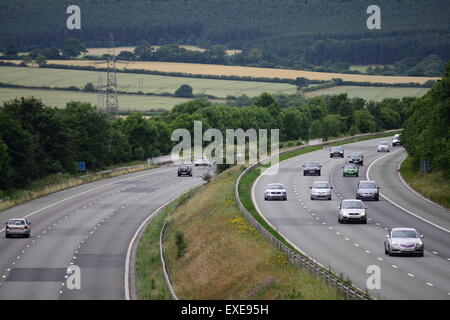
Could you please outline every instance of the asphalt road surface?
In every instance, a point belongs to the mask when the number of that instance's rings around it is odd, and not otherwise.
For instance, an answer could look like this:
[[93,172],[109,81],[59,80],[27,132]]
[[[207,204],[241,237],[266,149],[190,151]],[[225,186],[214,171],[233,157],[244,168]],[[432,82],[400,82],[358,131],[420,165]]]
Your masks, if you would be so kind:
[[[263,217],[291,243],[303,252],[325,267],[350,280],[355,285],[378,299],[450,299],[450,212],[427,201],[411,191],[401,181],[397,172],[399,163],[405,158],[406,153],[402,147],[391,148],[391,153],[378,153],[376,147],[379,141],[390,141],[390,137],[344,145],[345,158],[329,158],[329,148],[291,158],[281,163],[276,174],[263,174],[255,183],[253,189],[253,202]],[[368,224],[338,224],[337,217],[341,199],[355,198],[357,181],[365,179],[370,165],[369,177],[378,183],[382,195],[379,201],[365,201],[368,211]],[[425,257],[391,256],[385,255],[383,242],[390,229],[396,227],[415,227],[424,237]],[[342,169],[348,154],[360,150],[365,156],[359,177],[342,177]],[[314,181],[330,181],[334,188],[332,200],[310,200],[310,187]],[[274,182],[283,183],[287,189],[288,201],[264,201],[264,186]],[[302,165],[306,160],[318,160],[322,166],[321,176],[303,176]],[[381,284],[380,288],[367,288],[368,279],[374,271],[368,272],[369,266],[379,267]]]
[[[208,171],[207,167],[194,167],[194,177],[177,177],[177,166],[167,166],[159,168],[107,179],[83,185],[33,200],[0,213],[1,230],[8,218],[21,218],[27,216],[32,225],[31,238],[4,238],[4,231],[0,232],[0,299],[125,299],[124,277],[126,255],[131,240],[136,231],[145,219],[157,209],[172,199],[190,189],[203,183],[201,176]],[[69,265],[79,266],[80,270],[81,289],[68,288],[66,270]]]

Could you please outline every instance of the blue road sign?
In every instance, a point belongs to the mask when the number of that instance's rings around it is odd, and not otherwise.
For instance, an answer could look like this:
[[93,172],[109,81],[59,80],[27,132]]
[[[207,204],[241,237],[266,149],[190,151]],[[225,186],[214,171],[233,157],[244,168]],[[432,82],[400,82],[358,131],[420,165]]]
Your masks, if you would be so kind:
[[85,162],[77,162],[77,166],[79,171],[85,171],[86,169]]

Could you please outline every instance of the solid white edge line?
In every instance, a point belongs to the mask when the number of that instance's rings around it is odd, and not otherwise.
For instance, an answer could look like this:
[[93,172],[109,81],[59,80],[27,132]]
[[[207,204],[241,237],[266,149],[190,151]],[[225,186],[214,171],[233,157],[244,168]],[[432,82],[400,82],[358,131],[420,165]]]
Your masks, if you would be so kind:
[[[450,231],[426,219],[404,208],[396,203],[380,192],[380,195],[388,201],[402,210],[419,219],[439,229],[448,233],[450,233]],[[386,157],[394,154],[398,152],[403,151],[403,149],[398,150],[392,153],[389,153],[383,156],[378,158],[371,163],[368,168],[366,172],[366,176],[367,180],[370,180],[369,176],[371,168],[375,163],[382,159]]]
[[[101,189],[119,182],[125,181],[146,176],[153,174],[153,172],[145,174],[136,176],[124,179],[113,182],[100,186],[87,190],[77,194],[71,196],[47,206],[33,212],[23,217],[22,219],[26,219],[35,214],[45,210],[61,203],[71,199],[90,192],[96,190]],[[5,230],[4,228],[0,230],[1,233]],[[150,170],[154,170],[152,169],[147,169]]]

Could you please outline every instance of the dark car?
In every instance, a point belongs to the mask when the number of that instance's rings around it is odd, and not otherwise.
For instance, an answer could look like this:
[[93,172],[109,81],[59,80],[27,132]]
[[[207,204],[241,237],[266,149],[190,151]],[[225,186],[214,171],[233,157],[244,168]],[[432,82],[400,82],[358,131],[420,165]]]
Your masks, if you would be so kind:
[[321,174],[321,168],[322,166],[316,161],[307,161],[303,166],[303,175],[310,175],[312,174],[320,176]]
[[377,185],[375,181],[359,181],[358,183],[356,195],[356,199],[367,200],[372,200],[379,201],[379,189],[380,189]]
[[180,165],[178,169],[178,176],[186,175],[191,176],[192,176],[192,167],[188,165]]
[[344,151],[342,147],[340,146],[335,146],[330,149],[330,158],[332,158],[336,156],[339,157],[343,158],[344,156]]
[[364,158],[362,154],[358,152],[356,153],[352,153],[348,158],[350,163],[354,163],[362,166],[363,164]]

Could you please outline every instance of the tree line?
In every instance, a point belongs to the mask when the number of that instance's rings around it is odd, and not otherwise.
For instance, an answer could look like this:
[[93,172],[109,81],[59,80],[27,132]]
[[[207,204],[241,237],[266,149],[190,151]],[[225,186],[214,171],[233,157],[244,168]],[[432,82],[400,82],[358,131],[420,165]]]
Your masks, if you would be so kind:
[[407,118],[404,124],[404,130],[402,134],[402,140],[407,151],[410,157],[412,157],[415,169],[418,169],[421,161],[428,162],[431,166],[432,170],[442,170],[446,173],[446,177],[450,178],[450,133],[449,129],[450,119],[450,63],[448,63],[446,69],[444,77],[426,94],[415,101],[404,110]]
[[204,130],[215,127],[223,132],[229,128],[280,129],[280,141],[294,140],[301,141],[313,138],[326,138],[349,134],[364,133],[401,127],[406,115],[405,110],[416,99],[412,98],[396,99],[386,99],[381,102],[368,102],[359,98],[349,98],[344,94],[335,96],[306,99],[301,95],[272,95],[264,93],[253,99],[241,97],[226,104],[213,104],[206,100],[199,99],[175,106],[172,110],[147,119],[140,113],[134,113],[125,118],[112,119],[89,104],[78,102],[69,102],[64,110],[46,106],[39,100],[32,97],[15,99],[4,103],[0,108],[0,188],[3,193],[26,186],[32,181],[51,174],[60,172],[77,173],[76,162],[85,161],[88,170],[97,170],[116,164],[169,154],[175,142],[170,141],[171,131],[183,127],[193,132],[193,124],[195,120],[202,121]]

